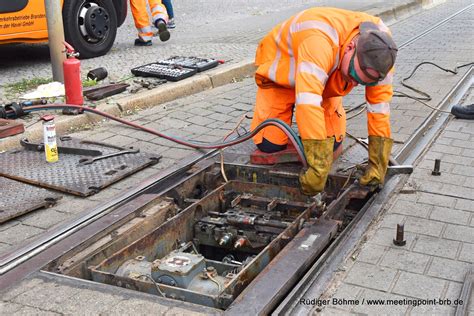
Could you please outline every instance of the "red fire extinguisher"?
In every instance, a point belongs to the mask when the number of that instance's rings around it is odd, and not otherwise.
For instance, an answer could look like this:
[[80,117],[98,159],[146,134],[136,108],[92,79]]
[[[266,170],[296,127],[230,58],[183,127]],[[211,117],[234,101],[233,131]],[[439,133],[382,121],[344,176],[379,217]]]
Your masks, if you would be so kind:
[[81,78],[80,69],[80,61],[75,57],[80,56],[69,43],[63,42],[66,48],[66,53],[67,59],[63,63],[64,80],[66,99],[66,104],[83,105],[83,95]]

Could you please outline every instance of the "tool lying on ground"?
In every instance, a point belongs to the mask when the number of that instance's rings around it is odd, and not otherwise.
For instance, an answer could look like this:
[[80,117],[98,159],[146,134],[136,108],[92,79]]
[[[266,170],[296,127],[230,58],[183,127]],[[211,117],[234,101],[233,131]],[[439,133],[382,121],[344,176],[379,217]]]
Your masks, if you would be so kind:
[[96,161],[109,158],[118,156],[126,154],[132,154],[139,153],[139,149],[135,149],[131,148],[132,149],[128,149],[113,153],[111,153],[103,155],[90,158],[83,158],[79,160],[79,165],[86,165],[94,163]]
[[121,93],[125,91],[127,87],[131,86],[128,84],[118,83],[120,84],[107,84],[90,88],[89,89],[85,89],[83,93],[86,98],[90,100],[94,100],[94,101],[103,99],[107,97]]
[[16,122],[12,120],[0,119],[0,138],[2,138],[11,136],[23,133],[25,129],[23,123]]
[[[58,147],[58,153],[61,154],[82,155],[87,156],[100,156],[104,154],[99,150],[84,148],[71,147],[62,145]],[[33,143],[28,140],[28,139],[25,138],[20,140],[20,142],[21,146],[27,150],[38,151],[44,151],[44,143]]]

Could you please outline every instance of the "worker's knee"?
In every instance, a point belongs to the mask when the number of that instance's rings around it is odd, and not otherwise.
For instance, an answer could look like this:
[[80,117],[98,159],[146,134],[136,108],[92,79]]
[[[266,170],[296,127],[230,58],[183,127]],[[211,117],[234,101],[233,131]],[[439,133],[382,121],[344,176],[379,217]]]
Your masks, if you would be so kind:
[[280,151],[286,149],[287,145],[287,144],[280,145],[276,144],[273,143],[264,138],[260,144],[257,144],[257,148],[261,151],[267,153],[272,153]]

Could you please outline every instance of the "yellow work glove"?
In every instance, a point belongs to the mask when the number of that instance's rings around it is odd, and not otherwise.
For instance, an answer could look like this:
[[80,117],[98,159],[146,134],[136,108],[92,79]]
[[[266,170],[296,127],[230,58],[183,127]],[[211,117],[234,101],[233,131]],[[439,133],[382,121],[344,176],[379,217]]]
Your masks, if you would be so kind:
[[383,184],[388,165],[392,147],[393,143],[393,139],[377,136],[369,136],[369,144],[368,148],[369,158],[368,166],[366,170],[364,175],[360,179],[360,184],[365,185],[373,186]]
[[334,138],[328,138],[324,140],[302,140],[308,165],[308,169],[301,174],[299,178],[303,193],[307,195],[315,195],[323,190],[332,164],[333,154]]

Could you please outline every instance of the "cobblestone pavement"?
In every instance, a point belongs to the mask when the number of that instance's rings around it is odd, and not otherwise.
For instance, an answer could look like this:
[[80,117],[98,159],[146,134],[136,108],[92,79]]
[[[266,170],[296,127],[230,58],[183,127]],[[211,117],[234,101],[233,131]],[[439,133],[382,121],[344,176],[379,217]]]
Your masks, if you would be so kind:
[[[391,202],[391,206],[363,247],[355,262],[346,268],[348,273],[335,293],[342,298],[386,296],[391,297],[418,297],[429,290],[443,298],[456,297],[459,293],[462,272],[472,260],[473,233],[472,176],[469,167],[474,167],[472,159],[474,131],[468,122],[453,121],[424,159],[411,178],[424,190],[411,195],[400,195]],[[43,275],[36,275],[20,283],[1,296],[0,310],[10,313],[66,313],[71,312],[115,314],[121,312],[184,314],[192,314],[192,305],[183,303],[177,307],[171,301],[153,299],[133,300],[132,291],[107,287],[96,288],[88,283],[79,287],[69,280],[58,281]],[[118,145],[134,145],[145,151],[160,153],[165,157],[160,163],[134,175],[89,198],[64,197],[57,206],[26,215],[0,226],[0,252],[5,251],[89,210],[99,203],[134,185],[151,174],[170,166],[194,151],[159,138],[109,122],[105,122],[89,131],[84,131],[71,135],[93,140],[111,142]],[[205,141],[219,140],[231,129],[243,114],[252,110],[256,89],[251,78],[155,107],[126,118],[176,136]],[[397,63],[396,88],[403,77],[410,73],[416,64],[424,60],[436,61],[448,68],[472,61],[472,40],[466,39],[466,33],[458,32],[466,25],[472,25],[472,10],[456,17],[453,21],[400,51]],[[402,43],[433,23],[446,17],[466,5],[470,1],[453,1],[416,15],[391,26],[397,42]],[[393,137],[398,141],[404,142],[431,111],[405,98],[394,98],[392,110]],[[430,104],[437,104],[461,76],[444,74],[429,67],[418,73],[413,80],[414,84],[434,96]],[[393,225],[400,221],[405,222],[408,244],[402,249],[392,247]],[[360,137],[366,137],[366,121],[363,115],[350,121],[348,130]],[[435,181],[426,175],[432,164],[432,160],[440,155],[443,160],[443,175]],[[380,307],[381,313],[419,312],[407,306]],[[378,313],[378,309],[362,311],[361,306],[340,309],[326,309],[326,313],[363,312]],[[345,106],[350,107],[359,103],[363,94],[360,92],[345,98]],[[448,197],[437,194],[446,190],[455,192],[456,197]]]
[[[82,74],[84,78],[89,70],[99,67],[105,67],[108,71],[110,80],[122,79],[131,76],[130,69],[145,64],[164,58],[177,55],[211,57],[234,62],[254,56],[256,45],[260,38],[270,30],[277,22],[285,19],[303,9],[315,6],[335,6],[350,9],[363,10],[386,6],[382,0],[361,0],[353,1],[335,0],[331,1],[289,0],[285,1],[271,0],[246,0],[242,1],[216,0],[203,1],[179,0],[174,5],[177,27],[171,31],[171,39],[163,44],[156,38],[152,47],[134,47],[133,42],[136,37],[136,32],[130,10],[124,25],[118,29],[117,38],[112,50],[105,56],[82,61]],[[52,78],[49,60],[49,50],[47,44],[21,45],[14,45],[0,45],[0,104],[9,101],[4,86],[24,79],[41,78]],[[393,0],[390,6],[406,3],[413,0]]]

